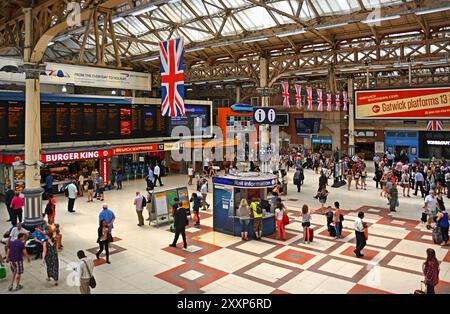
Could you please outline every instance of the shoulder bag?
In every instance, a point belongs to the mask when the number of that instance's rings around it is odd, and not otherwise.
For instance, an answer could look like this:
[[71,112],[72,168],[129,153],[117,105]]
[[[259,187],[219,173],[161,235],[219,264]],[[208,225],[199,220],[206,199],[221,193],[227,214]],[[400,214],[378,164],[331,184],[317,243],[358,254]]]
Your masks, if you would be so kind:
[[94,277],[95,276],[92,276],[91,272],[90,272],[88,264],[87,265],[86,261],[82,261],[85,263],[90,279],[89,280],[89,285],[91,288],[95,288],[96,286],[96,281]]

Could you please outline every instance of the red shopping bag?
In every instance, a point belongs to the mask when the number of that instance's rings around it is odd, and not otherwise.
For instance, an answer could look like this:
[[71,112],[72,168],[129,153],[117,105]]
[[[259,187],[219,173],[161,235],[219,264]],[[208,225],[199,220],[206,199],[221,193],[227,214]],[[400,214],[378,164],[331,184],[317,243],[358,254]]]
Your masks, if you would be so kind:
[[290,220],[287,214],[285,213],[283,216],[283,225],[288,225],[290,222]]
[[196,213],[197,212],[194,212],[193,217],[193,221],[197,223],[198,221],[198,217]]

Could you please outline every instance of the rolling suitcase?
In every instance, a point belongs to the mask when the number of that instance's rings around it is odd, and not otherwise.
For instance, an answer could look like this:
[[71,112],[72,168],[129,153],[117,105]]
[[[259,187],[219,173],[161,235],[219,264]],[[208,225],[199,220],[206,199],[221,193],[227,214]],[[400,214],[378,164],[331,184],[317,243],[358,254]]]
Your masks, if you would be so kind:
[[435,244],[441,244],[443,240],[443,239],[440,227],[438,226],[437,226],[433,228],[432,235],[432,239]]
[[312,242],[314,238],[314,229],[311,228],[307,229],[309,230],[309,241]]
[[428,216],[426,212],[422,212],[421,218],[421,222],[424,223],[426,223],[428,218]]
[[415,290],[413,294],[426,294],[426,293],[423,289],[422,291],[423,286],[423,282],[421,282],[421,289]]
[[336,231],[335,227],[330,225],[328,228],[329,235],[332,237],[336,237]]

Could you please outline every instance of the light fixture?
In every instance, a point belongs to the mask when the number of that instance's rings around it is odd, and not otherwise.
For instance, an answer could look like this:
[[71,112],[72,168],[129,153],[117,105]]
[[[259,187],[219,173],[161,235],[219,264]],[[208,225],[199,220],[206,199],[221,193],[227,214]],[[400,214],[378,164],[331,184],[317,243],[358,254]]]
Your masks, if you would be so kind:
[[230,78],[232,79],[228,79],[222,80],[225,82],[230,82],[238,80],[235,78]]
[[263,41],[268,39],[268,37],[257,37],[255,38],[244,39],[240,42],[245,43],[250,43],[254,42]]
[[124,21],[124,18],[120,16],[113,18],[112,21],[113,24],[116,23],[123,21]]
[[280,38],[290,36],[301,34],[306,32],[306,30],[304,29],[297,29],[299,30],[295,30],[287,32],[276,34],[276,36]]
[[384,21],[390,20],[397,19],[401,17],[400,15],[394,15],[390,16],[387,16],[378,18],[362,20],[361,22],[365,24],[372,24]]
[[173,4],[179,2],[179,0],[169,0],[168,2],[169,4]]
[[450,10],[450,6],[444,6],[442,7],[437,7],[433,8],[425,9],[418,11],[415,12],[416,15],[422,15],[434,13]]
[[338,70],[344,72],[357,71],[361,69],[358,67],[352,67],[350,68],[342,68]]
[[65,85],[64,84],[61,90],[61,91],[65,93],[66,91],[67,93],[67,89]]
[[146,6],[133,12],[131,12],[131,15],[136,16],[152,11],[157,9],[158,7],[154,5],[149,5],[151,6]]
[[112,90],[111,93],[112,95],[116,95],[116,91],[114,90]]
[[51,46],[55,44],[55,42],[54,41],[50,41],[47,46]]
[[298,72],[294,74],[296,75],[308,75],[312,74],[312,71],[307,71],[305,72]]
[[233,42],[223,41],[225,42],[220,42],[212,45],[209,47],[214,48],[218,48],[226,46],[232,43]]
[[318,26],[316,27],[312,27],[315,28],[317,30],[327,29],[340,27],[343,26],[348,25],[348,22],[344,22],[342,23],[334,24]]
[[147,62],[148,61],[153,61],[159,59],[159,56],[152,56],[147,58],[146,58],[141,61]]
[[200,51],[205,49],[205,47],[197,47],[193,48],[190,48],[186,49],[186,52],[191,52]]
[[424,65],[439,65],[449,63],[449,61],[444,59],[443,60],[439,60],[429,61],[423,62]]

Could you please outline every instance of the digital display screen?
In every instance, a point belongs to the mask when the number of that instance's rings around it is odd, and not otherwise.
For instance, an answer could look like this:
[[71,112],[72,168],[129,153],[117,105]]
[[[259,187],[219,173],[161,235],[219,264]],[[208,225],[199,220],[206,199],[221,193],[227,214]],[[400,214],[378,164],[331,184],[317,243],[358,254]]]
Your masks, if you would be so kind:
[[[185,108],[186,116],[174,117],[169,118],[168,132],[168,136],[170,136],[173,129],[177,126],[187,126],[192,133],[195,129],[200,134],[206,132],[207,127],[210,126],[210,114],[209,107],[205,106],[197,105],[186,105]],[[178,135],[173,136],[179,136]]]
[[68,136],[69,132],[69,126],[68,128],[69,122],[70,112],[68,106],[67,108],[65,103],[56,103],[56,126],[55,130],[56,134],[56,138],[62,137],[63,138]]
[[321,120],[320,118],[297,118],[299,119],[295,119],[296,132],[299,134],[316,134],[320,132],[320,128]]
[[4,126],[5,127],[0,127],[0,141],[2,142],[6,140],[8,136],[8,127],[7,129],[8,123],[8,110],[7,106],[3,105],[4,106],[0,106],[0,126]]
[[83,116],[83,111],[81,107],[78,103],[71,103],[69,104],[70,110],[69,123],[70,127],[69,132],[70,137],[72,137],[79,138],[83,133],[83,124],[81,123]]
[[83,132],[84,138],[89,139],[91,139],[95,137],[95,109],[93,104],[87,103],[83,105]]
[[96,107],[96,135],[99,136],[106,136],[108,133],[108,109],[106,104],[97,104]]

